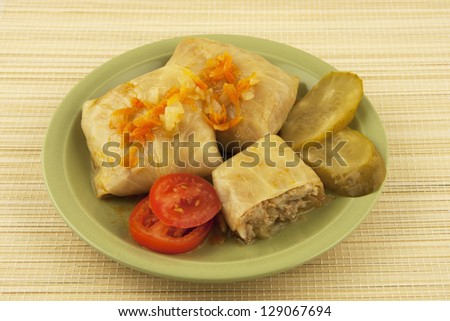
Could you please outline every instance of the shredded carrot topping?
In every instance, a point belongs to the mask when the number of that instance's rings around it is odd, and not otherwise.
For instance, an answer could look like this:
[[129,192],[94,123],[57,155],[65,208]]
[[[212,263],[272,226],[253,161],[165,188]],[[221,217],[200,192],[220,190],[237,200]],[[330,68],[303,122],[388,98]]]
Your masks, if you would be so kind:
[[203,117],[214,130],[224,131],[235,126],[242,120],[241,111],[241,101],[253,99],[254,95],[252,86],[258,82],[255,73],[247,77],[241,78],[241,70],[233,63],[232,56],[226,52],[206,61],[205,68],[197,75],[187,68],[183,68],[185,75],[189,76],[194,85],[189,86],[184,84],[180,87],[175,86],[166,91],[156,102],[152,98],[153,103],[135,98],[131,98],[129,106],[114,111],[111,115],[109,126],[120,134],[128,134],[131,141],[138,141],[143,143],[154,140],[154,130],[162,128],[169,132],[173,130],[182,119],[184,114],[183,104],[189,106],[195,111],[197,107],[196,102],[201,101],[203,108]]
[[[215,108],[210,105],[204,109],[204,113],[209,124],[216,130],[223,131],[233,127],[239,123],[242,119],[241,112],[240,99],[248,100],[254,97],[252,86],[258,82],[254,73],[247,77],[240,79],[241,72],[237,66],[232,62],[232,56],[225,52],[225,53],[210,59],[206,62],[206,66],[200,73],[200,78],[212,91],[212,99],[220,104],[221,108]],[[223,99],[227,99],[231,104],[224,104]]]
[[181,100],[180,95],[180,88],[172,87],[162,97],[156,105],[133,97],[130,101],[130,107],[119,109],[113,112],[110,119],[109,128],[116,129],[118,133],[123,134],[128,133],[131,141],[139,141],[143,143],[154,140],[154,129],[163,127],[162,117],[165,113],[167,107]]

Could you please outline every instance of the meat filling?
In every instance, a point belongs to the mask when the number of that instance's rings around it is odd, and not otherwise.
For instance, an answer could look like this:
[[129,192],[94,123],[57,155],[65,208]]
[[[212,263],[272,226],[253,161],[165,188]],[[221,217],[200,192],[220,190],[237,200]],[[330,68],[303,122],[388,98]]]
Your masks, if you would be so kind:
[[294,188],[276,197],[264,201],[251,208],[244,213],[242,223],[238,228],[238,233],[246,243],[251,243],[257,238],[263,239],[268,238],[280,230],[283,226],[296,220],[303,214],[314,208],[322,206],[326,198],[322,189],[317,186],[309,186],[307,185]]

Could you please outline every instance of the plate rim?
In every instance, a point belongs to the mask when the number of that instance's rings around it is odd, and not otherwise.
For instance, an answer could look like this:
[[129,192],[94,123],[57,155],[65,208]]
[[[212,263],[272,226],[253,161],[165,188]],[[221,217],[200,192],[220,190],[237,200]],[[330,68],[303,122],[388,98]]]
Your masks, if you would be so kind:
[[[351,226],[347,226],[344,233],[337,233],[338,229],[324,229],[312,237],[316,238],[326,232],[333,237],[333,241],[299,261],[295,255],[284,259],[284,264],[275,264],[272,255],[276,258],[283,253],[277,252],[270,256],[271,262],[261,262],[259,257],[246,260],[256,264],[265,263],[270,265],[261,271],[247,270],[238,273],[234,270],[226,275],[219,275],[210,272],[201,275],[197,274],[198,265],[205,266],[205,262],[194,263],[188,262],[194,266],[188,271],[174,271],[174,269],[148,269],[136,264],[130,263],[126,256],[106,248],[96,241],[101,234],[102,241],[114,244],[119,238],[100,226],[104,231],[95,236],[88,233],[80,227],[76,218],[67,216],[67,204],[62,204],[58,194],[61,189],[71,187],[63,180],[55,180],[52,173],[55,169],[59,172],[65,173],[65,165],[61,158],[54,157],[55,148],[52,144],[54,138],[52,134],[58,132],[58,128],[64,128],[64,124],[57,123],[65,114],[70,112],[62,107],[69,101],[81,93],[88,82],[94,79],[99,78],[111,68],[120,68],[124,66],[129,69],[142,63],[141,58],[147,50],[151,49],[163,56],[162,52],[174,48],[177,43],[186,38],[207,38],[235,45],[243,41],[264,47],[264,57],[270,56],[288,63],[292,63],[288,56],[301,53],[302,58],[319,65],[319,70],[315,71],[317,77],[336,69],[319,58],[304,51],[285,44],[266,39],[242,35],[218,34],[197,34],[160,40],[129,50],[105,62],[90,72],[72,88],[59,105],[52,117],[46,132],[41,157],[45,185],[52,203],[66,223],[82,239],[95,249],[101,253],[117,262],[136,270],[156,276],[177,280],[201,282],[228,282],[255,279],[289,270],[297,266],[304,264],[328,251],[344,240],[348,235],[356,229],[371,211],[382,192],[386,179],[379,190],[367,196],[363,196],[368,202],[357,220],[353,220]],[[388,147],[386,133],[380,118],[372,104],[364,94],[363,101],[371,108],[378,126],[383,129],[379,134],[383,143],[383,148],[380,152],[388,170]],[[156,257],[162,262],[161,267],[169,268],[177,256],[168,256],[155,253]],[[97,85],[97,91],[114,78],[118,78],[116,73]],[[134,64],[127,67],[126,61],[130,58],[139,59]],[[348,207],[354,205],[354,199],[350,200]],[[213,262],[207,265],[211,268],[218,263]],[[220,262],[223,265],[236,264]],[[289,251],[289,248],[280,252]],[[122,69],[122,73],[126,71]],[[65,133],[65,137],[69,134]]]

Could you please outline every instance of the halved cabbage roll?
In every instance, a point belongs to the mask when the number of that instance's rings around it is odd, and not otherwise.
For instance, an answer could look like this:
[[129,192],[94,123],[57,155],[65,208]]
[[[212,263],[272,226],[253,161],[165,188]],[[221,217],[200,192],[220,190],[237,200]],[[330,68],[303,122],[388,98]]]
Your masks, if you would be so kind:
[[201,110],[201,103],[196,90],[196,86],[191,76],[178,66],[167,66],[143,75],[133,80],[118,86],[99,98],[88,101],[82,106],[82,119],[81,124],[94,165],[94,184],[97,196],[102,197],[109,194],[122,196],[146,193],[154,181],[162,175],[178,172],[186,172],[208,177],[213,169],[223,162],[215,138],[215,132],[205,120]]
[[285,224],[294,221],[303,213],[316,207],[322,206],[326,199],[322,182],[312,169],[303,163],[299,157],[278,135],[266,135],[245,150],[230,158],[211,172],[214,186],[222,203],[222,212],[230,229],[248,244],[258,238],[268,238],[275,233]]
[[[291,75],[256,54],[231,45],[211,40],[199,38],[188,38],[179,43],[167,65],[179,65],[189,68],[195,74],[211,79],[214,85],[226,83],[231,84],[236,88],[227,85],[218,89],[220,95],[217,99],[218,105],[225,107],[228,118],[234,119],[237,115],[241,117],[239,122],[228,127],[220,128],[221,122],[218,123],[216,135],[219,143],[229,152],[235,147],[238,152],[241,145],[253,142],[268,134],[274,134],[279,131],[295,101],[300,80],[297,76]],[[239,95],[242,88],[248,88],[248,90]],[[225,80],[221,80],[217,75],[224,75]],[[213,122],[217,117],[209,117]],[[249,84],[244,84],[246,79]],[[235,98],[237,92],[239,97]]]

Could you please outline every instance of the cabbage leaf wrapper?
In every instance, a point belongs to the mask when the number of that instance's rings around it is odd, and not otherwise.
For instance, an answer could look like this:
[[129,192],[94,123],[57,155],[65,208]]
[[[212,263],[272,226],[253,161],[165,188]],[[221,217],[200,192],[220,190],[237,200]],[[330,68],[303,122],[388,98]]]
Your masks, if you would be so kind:
[[101,97],[85,102],[82,107],[82,119],[81,124],[93,163],[93,184],[98,198],[110,195],[123,196],[147,193],[154,181],[163,175],[180,172],[185,172],[207,177],[213,169],[222,163],[222,158],[217,145],[214,131],[205,120],[201,110],[201,103],[195,91],[196,87],[191,77],[180,66],[166,66],[140,76],[109,91]]
[[269,238],[286,224],[297,220],[300,215],[314,208],[322,206],[326,202],[326,198],[323,185],[320,179],[312,169],[305,164],[286,142],[276,135],[266,135],[243,151],[230,158],[212,172],[213,182],[222,204],[222,212],[229,228],[245,242],[250,243],[259,238]]
[[[286,119],[296,99],[300,78],[286,72],[255,53],[228,44],[201,38],[188,38],[181,41],[176,48],[167,65],[178,65],[189,68],[195,74],[201,75],[207,65],[211,65],[211,60],[222,55],[230,55],[236,68],[236,74],[241,78],[254,76],[254,82],[251,94],[246,94],[240,101],[240,107],[241,121],[229,129],[217,131],[217,139],[227,152],[237,151],[262,137],[268,133],[274,134],[279,131]],[[224,94],[218,103],[225,105],[232,112],[233,108],[229,108],[230,102]]]

